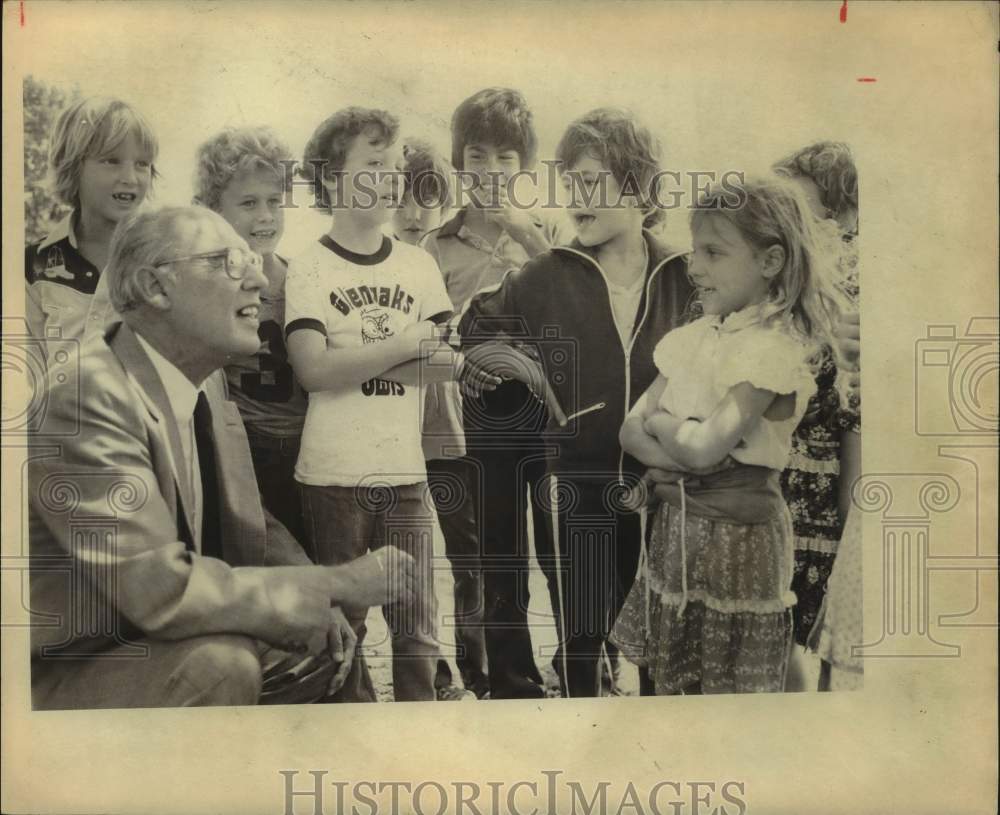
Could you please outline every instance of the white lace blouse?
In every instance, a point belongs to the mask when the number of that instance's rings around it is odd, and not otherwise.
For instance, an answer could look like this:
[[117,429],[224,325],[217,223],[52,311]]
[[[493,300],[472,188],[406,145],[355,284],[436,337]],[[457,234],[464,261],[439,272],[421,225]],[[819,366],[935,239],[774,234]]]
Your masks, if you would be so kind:
[[677,417],[704,420],[716,409],[730,388],[743,382],[780,394],[796,394],[792,416],[778,419],[763,417],[748,431],[732,453],[733,458],[742,463],[784,469],[790,453],[792,435],[804,413],[809,399],[815,391],[814,376],[807,362],[816,350],[790,328],[782,325],[766,325],[761,322],[759,308],[753,307],[728,315],[725,319],[710,315],[669,332],[654,349],[654,364],[667,381],[658,406]]

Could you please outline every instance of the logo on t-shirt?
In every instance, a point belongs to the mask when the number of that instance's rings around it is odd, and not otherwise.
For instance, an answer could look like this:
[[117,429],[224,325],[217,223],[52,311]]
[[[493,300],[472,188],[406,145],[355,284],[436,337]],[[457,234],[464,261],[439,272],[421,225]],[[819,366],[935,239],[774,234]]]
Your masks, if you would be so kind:
[[[383,341],[394,334],[389,324],[391,313],[378,307],[361,310],[361,332],[363,344],[369,344]],[[405,396],[405,387],[398,383],[377,378],[373,378],[361,384],[361,392],[366,396]]]
[[390,313],[377,308],[362,312],[361,318],[361,331],[363,343],[367,344],[381,341],[394,334],[388,324]]
[[361,391],[366,396],[405,396],[405,389],[403,385],[392,381],[374,378],[361,384]]
[[339,311],[346,316],[354,309],[360,309],[367,305],[374,305],[398,310],[405,314],[409,313],[414,302],[414,297],[397,284],[394,288],[387,287],[363,286],[345,288],[339,288],[330,293],[330,302]]

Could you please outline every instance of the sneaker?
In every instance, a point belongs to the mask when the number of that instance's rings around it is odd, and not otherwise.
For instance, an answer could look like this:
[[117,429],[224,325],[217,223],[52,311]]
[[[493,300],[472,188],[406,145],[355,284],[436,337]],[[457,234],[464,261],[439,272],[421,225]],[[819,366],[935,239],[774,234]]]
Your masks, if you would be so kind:
[[437,688],[436,695],[437,701],[477,701],[477,695],[471,691],[452,685],[444,687]]
[[470,674],[462,677],[464,687],[474,693],[477,698],[481,700],[488,697],[489,691],[489,682],[486,676],[481,673],[476,674]]

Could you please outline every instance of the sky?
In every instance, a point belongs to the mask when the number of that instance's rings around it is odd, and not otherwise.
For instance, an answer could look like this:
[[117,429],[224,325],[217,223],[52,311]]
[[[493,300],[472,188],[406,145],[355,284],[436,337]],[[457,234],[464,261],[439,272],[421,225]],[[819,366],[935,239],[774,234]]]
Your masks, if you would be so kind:
[[[337,108],[353,104],[388,109],[401,118],[403,135],[424,137],[449,154],[448,122],[455,105],[484,86],[508,86],[522,90],[532,107],[540,143],[539,158],[550,158],[567,122],[598,106],[626,107],[651,128],[664,144],[663,166],[675,170],[754,170],[802,145],[821,139],[856,140],[860,123],[851,119],[852,97],[862,92],[829,36],[810,38],[820,25],[848,39],[851,29],[838,25],[836,2],[784,6],[782,27],[747,14],[724,15],[684,4],[515,3],[495,4],[427,3],[138,3],[70,4],[27,0],[22,35],[29,39],[23,70],[46,82],[90,94],[113,94],[134,103],[151,122],[161,141],[157,202],[180,203],[191,198],[193,157],[198,145],[225,125],[271,124],[298,156],[314,127]],[[290,254],[324,228],[325,216],[303,210],[289,215],[283,252]],[[668,220],[669,233],[680,241],[686,237],[686,218],[674,214]],[[751,28],[755,45],[751,50],[741,44]],[[788,27],[802,32],[789,48]]]

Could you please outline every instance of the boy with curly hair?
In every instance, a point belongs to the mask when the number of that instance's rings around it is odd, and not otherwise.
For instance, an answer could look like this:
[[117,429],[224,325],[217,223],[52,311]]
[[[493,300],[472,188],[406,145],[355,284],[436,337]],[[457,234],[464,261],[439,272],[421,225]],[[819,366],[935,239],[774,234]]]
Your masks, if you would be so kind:
[[302,521],[301,501],[294,473],[306,411],[306,397],[292,370],[284,340],[285,284],[288,263],[276,252],[284,230],[284,202],[289,183],[285,162],[291,162],[291,151],[269,127],[253,126],[226,129],[211,138],[198,148],[195,181],[195,201],[222,215],[263,259],[263,271],[269,283],[260,294],[258,334],[262,343],[254,356],[234,360],[225,369],[229,393],[238,406],[245,425],[263,505],[308,549]]

